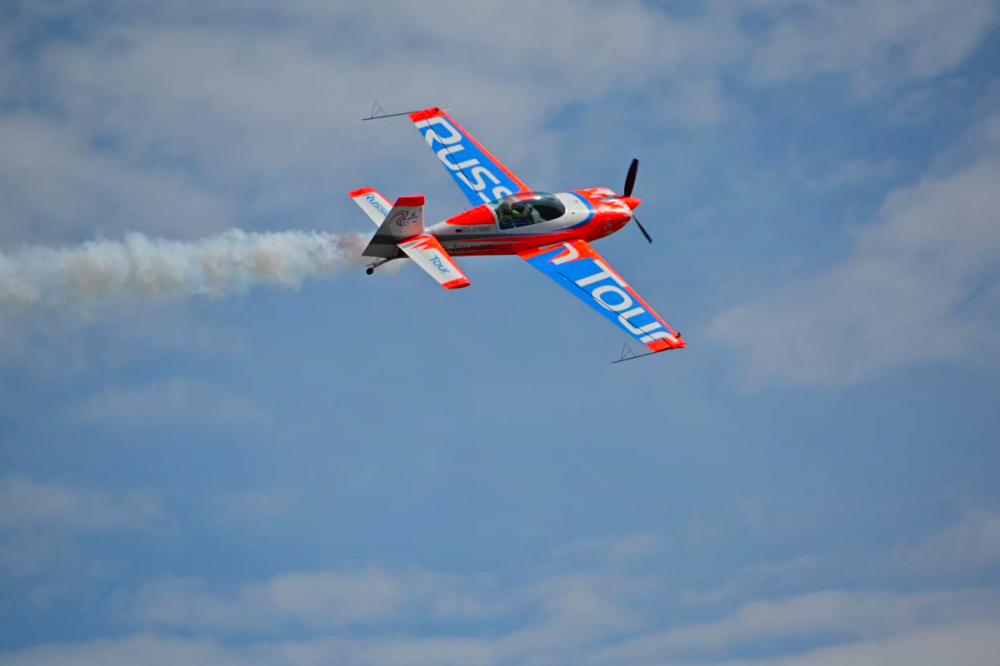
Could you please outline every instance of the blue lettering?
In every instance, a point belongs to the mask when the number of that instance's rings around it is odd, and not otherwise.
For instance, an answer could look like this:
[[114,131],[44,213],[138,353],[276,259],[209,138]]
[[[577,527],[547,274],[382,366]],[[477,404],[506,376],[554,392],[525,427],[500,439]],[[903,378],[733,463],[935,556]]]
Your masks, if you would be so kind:
[[384,215],[388,215],[389,211],[381,204],[373,194],[369,193],[364,196],[368,202],[380,212]]
[[451,271],[444,264],[441,259],[437,256],[430,256],[429,259],[433,265],[437,267],[442,273],[448,273]]
[[487,202],[510,194],[517,190],[516,184],[504,173],[498,173],[498,166],[479,148],[462,135],[446,118],[438,116],[416,123],[428,144],[471,199],[475,198]]

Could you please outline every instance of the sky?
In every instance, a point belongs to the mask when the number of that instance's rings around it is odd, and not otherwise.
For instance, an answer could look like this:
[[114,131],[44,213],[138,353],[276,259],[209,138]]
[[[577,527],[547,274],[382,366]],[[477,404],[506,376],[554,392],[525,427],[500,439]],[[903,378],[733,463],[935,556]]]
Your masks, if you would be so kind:
[[[156,664],[278,666],[739,665],[766,666],[1000,664],[1000,352],[1000,0],[794,0],[422,2],[11,0],[0,5],[0,666]],[[471,288],[445,292],[412,265],[366,277],[353,252],[373,227],[346,192],[370,185],[390,197],[424,193],[428,221],[463,211],[466,201],[408,120],[361,121],[376,100],[389,113],[441,105],[528,184],[544,192],[623,184],[630,159],[641,160],[635,191],[652,246],[631,225],[595,247],[689,343],[684,350],[615,366],[624,335],[515,257],[461,258]],[[138,273],[122,267],[123,248],[148,261]],[[209,254],[225,268],[221,275],[197,269]]]

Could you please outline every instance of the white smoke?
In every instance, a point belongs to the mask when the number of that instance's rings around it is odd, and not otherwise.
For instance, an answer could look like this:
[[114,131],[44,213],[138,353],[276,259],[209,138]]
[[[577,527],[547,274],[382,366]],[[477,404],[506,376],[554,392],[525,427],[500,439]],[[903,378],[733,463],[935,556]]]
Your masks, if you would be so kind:
[[135,299],[158,300],[197,295],[216,297],[243,292],[255,285],[261,284],[295,288],[305,280],[327,278],[340,271],[360,267],[366,263],[361,253],[368,239],[360,234],[341,235],[319,232],[289,232],[255,233],[233,229],[218,235],[192,242],[149,238],[139,233],[128,233],[122,241],[98,240],[69,248],[25,247],[9,255],[0,254],[0,304],[67,306],[77,307]]

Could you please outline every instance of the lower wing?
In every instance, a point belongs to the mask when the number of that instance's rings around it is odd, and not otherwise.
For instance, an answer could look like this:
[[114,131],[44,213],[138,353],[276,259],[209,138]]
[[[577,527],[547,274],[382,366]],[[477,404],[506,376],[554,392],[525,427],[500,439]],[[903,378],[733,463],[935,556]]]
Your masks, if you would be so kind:
[[574,240],[521,252],[519,256],[547,275],[652,351],[659,351],[687,346],[684,341],[605,261],[585,240]]

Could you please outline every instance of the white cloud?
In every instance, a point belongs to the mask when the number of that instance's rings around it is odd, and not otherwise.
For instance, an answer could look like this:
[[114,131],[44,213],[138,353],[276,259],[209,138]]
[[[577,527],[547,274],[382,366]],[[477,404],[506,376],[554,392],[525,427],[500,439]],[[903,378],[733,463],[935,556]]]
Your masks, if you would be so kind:
[[229,593],[210,591],[203,580],[170,578],[148,583],[134,593],[120,593],[119,602],[122,617],[139,626],[211,630],[225,632],[251,630],[268,633],[281,632],[291,626],[317,630],[363,625],[383,625],[391,621],[414,617],[430,620],[458,621],[493,616],[510,607],[510,602],[496,596],[492,581],[482,578],[453,576],[418,570],[390,571],[380,567],[370,566],[351,570],[285,573],[260,583],[251,583]]
[[0,662],[8,666],[119,666],[141,664],[148,666],[175,666],[180,663],[189,666],[245,666],[250,663],[237,653],[233,653],[211,641],[143,635],[137,635],[120,639],[44,646],[17,652],[9,652],[0,656]]
[[[125,624],[156,632],[100,641],[25,649],[0,656],[0,666],[42,663],[89,664],[145,663],[145,650],[184,659],[184,663],[303,664],[345,663],[384,664],[562,664],[743,663],[748,664],[831,663],[835,656],[852,656],[855,663],[896,663],[933,639],[972,655],[992,644],[984,638],[1000,625],[1000,593],[994,587],[908,593],[866,589],[832,589],[779,598],[759,594],[732,610],[724,604],[708,604],[697,612],[707,619],[692,623],[690,609],[679,615],[668,579],[643,570],[607,572],[604,563],[571,568],[560,558],[558,574],[541,573],[519,585],[478,576],[370,566],[324,571],[289,572],[222,592],[198,578],[166,578],[116,593],[115,606]],[[624,538],[615,550],[629,550],[636,539]],[[198,636],[192,641],[173,636]],[[752,654],[750,661],[733,661]]]
[[7,244],[22,242],[55,242],[86,239],[102,234],[116,235],[137,228],[177,237],[197,237],[227,228],[235,221],[231,205],[219,196],[208,192],[177,171],[155,168],[137,169],[87,145],[85,138],[61,124],[35,116],[5,116],[0,113],[0,142],[5,146],[0,162],[0,242]]
[[[0,96],[20,110],[0,116],[0,137],[7,148],[0,156],[1,242],[76,240],[96,229],[112,235],[129,229],[190,237],[223,229],[238,219],[249,225],[289,218],[314,227],[328,222],[332,182],[351,183],[363,172],[408,183],[426,162],[415,137],[410,150],[399,147],[407,131],[400,123],[373,128],[343,123],[366,112],[373,96],[394,109],[437,103],[460,106],[505,160],[532,164],[525,176],[555,178],[557,166],[544,148],[576,142],[548,125],[552,114],[567,106],[583,109],[582,126],[608,140],[638,121],[628,103],[609,109],[603,102],[638,95],[658,122],[710,124],[731,117],[726,81],[746,75],[767,86],[832,74],[864,86],[891,90],[950,70],[965,60],[997,18],[993,0],[969,0],[959,12],[945,0],[834,3],[814,0],[761,0],[740,6],[716,0],[684,14],[639,3],[512,2],[499,11],[490,6],[443,0],[417,5],[378,2],[355,6],[320,2],[266,3],[171,3],[162,6],[109,2],[67,3],[42,8],[24,3],[0,46],[7,55]],[[45,19],[78,24],[78,40],[45,39]],[[17,35],[33,35],[34,48],[17,50]],[[104,11],[115,20],[86,21],[87,11]],[[606,120],[626,113],[613,127]]]
[[160,515],[160,504],[143,493],[130,493],[114,495],[100,489],[49,481],[40,481],[27,476],[13,476],[0,481],[0,530],[40,529],[55,529],[78,533],[115,531],[143,526]]
[[995,359],[993,340],[1000,334],[1000,285],[995,276],[1000,264],[1000,225],[996,225],[996,211],[1000,209],[1000,153],[988,146],[983,155],[947,174],[928,176],[915,185],[891,192],[882,206],[875,223],[858,233],[847,260],[819,276],[800,278],[767,297],[732,308],[712,321],[710,335],[730,347],[748,384],[848,384],[889,368],[927,361],[962,358]]
[[915,627],[984,616],[1000,616],[1000,597],[992,590],[975,590],[963,592],[900,595],[873,591],[851,592],[837,590],[812,593],[787,599],[756,601],[743,605],[730,616],[717,621],[682,626],[624,641],[601,652],[594,658],[597,663],[644,663],[671,657],[688,658],[695,655],[725,655],[749,646],[758,646],[784,639],[839,640],[888,636]]
[[995,666],[1000,648],[1000,622],[993,620],[944,624],[903,633],[881,640],[869,640],[817,649],[786,657],[724,662],[733,666],[744,664],[748,666],[829,666],[848,664],[860,666],[938,666],[942,664],[959,663],[963,666]]
[[[338,636],[233,645],[206,638],[183,638],[144,633],[120,638],[44,646],[8,652],[0,656],[1,666],[123,666],[135,664],[157,664],[269,666],[316,666],[333,663],[400,666],[537,664],[594,663],[594,653],[582,648],[590,637],[580,632],[573,637],[572,644],[560,646],[526,645],[511,650],[504,636],[490,638],[446,636],[423,638],[407,636],[352,637]],[[837,642],[827,646],[750,659],[739,659],[683,661],[659,654],[651,661],[626,658],[613,662],[622,666],[638,666],[649,663],[766,666],[857,664],[864,666],[938,666],[946,662],[973,666],[994,666],[1000,646],[1000,624],[995,617],[946,621],[903,630],[882,638]]]
[[958,9],[948,0],[890,0],[837,2],[826,0],[759,0],[752,4],[772,19],[772,24],[763,32],[750,64],[752,75],[762,83],[776,83],[814,78],[825,75],[845,75],[863,92],[874,93],[937,76],[953,68],[967,58],[996,24],[998,16],[997,3],[992,0],[968,0]]
[[[274,651],[294,663],[330,660],[412,664],[518,662],[533,655],[551,654],[556,660],[611,637],[641,627],[640,616],[624,607],[630,594],[642,593],[643,583],[594,574],[578,574],[543,578],[519,588],[503,588],[490,579],[473,576],[456,576],[417,570],[390,571],[376,566],[363,569],[283,574],[262,583],[249,584],[230,594],[211,593],[198,579],[167,579],[148,584],[133,593],[118,593],[119,615],[131,624],[158,630],[178,630],[212,634],[269,636],[304,630],[318,636],[314,641],[282,641]],[[511,629],[489,636],[458,636],[434,633],[410,638],[396,638],[394,628],[414,621],[426,626],[473,628],[515,622]],[[275,655],[267,648],[265,663],[271,663]],[[374,633],[377,637],[370,639],[354,637]],[[332,631],[341,638],[324,638]]]
[[970,512],[957,524],[913,547],[902,547],[896,550],[896,559],[902,564],[927,571],[964,572],[1000,565],[1000,515],[986,510],[975,510]]
[[7,477],[0,482],[0,570],[15,576],[34,575],[62,559],[73,557],[76,541],[88,535],[105,535],[144,528],[160,518],[161,506],[157,499],[144,493],[132,492],[113,494],[91,486],[52,481],[44,481],[23,475]]
[[224,387],[200,380],[187,378],[172,378],[137,386],[108,388],[72,404],[65,411],[65,416],[70,422],[91,426],[113,428],[159,428],[201,426],[228,428],[246,428],[269,424],[275,417],[267,407],[252,400],[238,395]]

